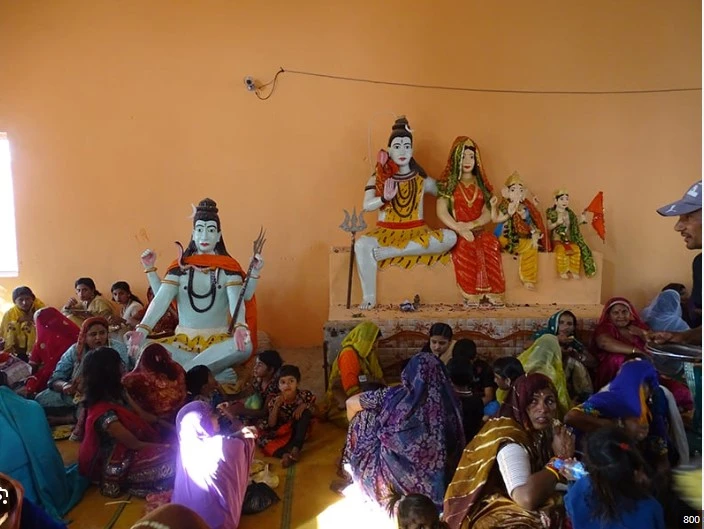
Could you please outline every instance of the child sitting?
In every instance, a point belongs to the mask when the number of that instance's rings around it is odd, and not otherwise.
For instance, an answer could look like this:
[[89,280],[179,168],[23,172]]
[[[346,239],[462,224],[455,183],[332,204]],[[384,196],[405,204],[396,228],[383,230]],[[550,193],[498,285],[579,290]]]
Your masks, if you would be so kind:
[[589,474],[571,485],[565,499],[566,510],[572,522],[573,529],[591,528],[596,529],[613,529],[625,527],[636,527],[640,529],[664,529],[665,525],[662,507],[650,493],[651,481],[647,474],[647,467],[645,461],[628,436],[623,430],[613,427],[607,427],[596,431],[587,438],[585,467]]
[[516,379],[525,373],[523,366],[517,358],[513,357],[502,357],[495,360],[493,364],[494,378],[495,383],[498,387],[496,395],[499,404],[503,404],[508,392]]
[[309,390],[302,390],[298,388],[301,377],[299,367],[292,365],[285,365],[280,368],[278,378],[278,386],[281,393],[268,402],[268,419],[260,424],[261,432],[259,444],[266,455],[282,458],[282,465],[285,469],[297,462],[311,423],[315,406],[315,397]]
[[[397,521],[399,529],[448,529],[447,524],[440,521],[437,509],[433,502],[427,496],[420,494],[410,494],[399,498],[397,505]],[[392,511],[397,501],[392,500],[389,507]]]

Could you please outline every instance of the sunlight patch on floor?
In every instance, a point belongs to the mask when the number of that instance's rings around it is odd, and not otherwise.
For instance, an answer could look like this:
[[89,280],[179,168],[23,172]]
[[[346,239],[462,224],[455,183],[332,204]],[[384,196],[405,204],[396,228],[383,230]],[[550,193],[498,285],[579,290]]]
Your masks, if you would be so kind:
[[371,529],[396,529],[395,520],[389,518],[388,514],[380,508],[367,500],[353,487],[349,487],[345,492],[346,496],[328,507],[315,518],[315,525],[308,522],[295,529],[357,529],[365,527]]

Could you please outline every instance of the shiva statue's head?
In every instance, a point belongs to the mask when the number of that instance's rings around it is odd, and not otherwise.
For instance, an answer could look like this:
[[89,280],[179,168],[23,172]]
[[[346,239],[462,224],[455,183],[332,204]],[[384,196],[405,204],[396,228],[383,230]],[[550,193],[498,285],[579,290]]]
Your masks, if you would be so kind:
[[218,214],[218,209],[215,201],[209,198],[202,199],[195,209],[195,213],[193,219],[193,228],[192,237],[187,249],[184,253],[185,257],[195,254],[208,254],[229,255],[227,251],[222,237],[220,221]]

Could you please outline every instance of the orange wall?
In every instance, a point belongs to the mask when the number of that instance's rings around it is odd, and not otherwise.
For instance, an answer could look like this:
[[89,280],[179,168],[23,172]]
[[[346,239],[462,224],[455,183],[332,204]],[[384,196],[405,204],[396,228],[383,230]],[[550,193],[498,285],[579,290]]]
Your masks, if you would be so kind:
[[319,344],[327,312],[328,248],[349,241],[339,227],[343,209],[359,205],[369,170],[367,131],[371,131],[373,153],[385,143],[393,114],[407,114],[416,133],[416,158],[433,174],[439,174],[454,136],[465,133],[478,141],[491,180],[498,186],[515,169],[519,170],[546,207],[553,187],[568,185],[578,209],[599,190],[606,192],[608,232],[603,295],[622,294],[642,305],[661,285],[674,279],[688,283],[692,256],[672,229],[673,221],[657,217],[653,209],[678,195],[701,175],[701,93],[579,96],[489,94],[426,90],[346,82],[284,74],[273,97],[265,103],[243,89],[245,74],[266,82],[279,67],[424,84],[546,90],[603,90],[701,86],[701,4],[691,0],[501,1],[271,1],[267,2],[132,0],[0,1],[0,129],[8,132],[12,146],[21,277],[0,281],[2,288],[28,283],[47,302],[60,305],[71,293],[74,278],[90,274],[104,292],[114,280],[127,279],[141,293],[147,288],[137,256],[148,246],[159,252],[161,269],[174,257],[173,240],[188,241],[190,204],[211,195],[221,206],[225,240],[232,254],[245,263],[260,225],[267,227],[266,267],[259,291],[262,326],[280,346]]

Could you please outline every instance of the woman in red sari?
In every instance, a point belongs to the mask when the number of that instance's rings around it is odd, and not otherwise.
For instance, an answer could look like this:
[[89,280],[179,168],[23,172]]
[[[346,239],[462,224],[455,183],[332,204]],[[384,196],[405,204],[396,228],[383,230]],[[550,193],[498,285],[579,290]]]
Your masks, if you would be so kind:
[[591,348],[600,363],[596,369],[595,385],[594,389],[597,391],[611,381],[616,375],[620,368],[630,355],[645,352],[647,326],[641,319],[632,303],[621,297],[615,297],[608,300],[605,305],[595,330]]
[[505,281],[502,265],[500,244],[495,235],[483,227],[491,221],[490,205],[492,186],[485,177],[478,148],[474,142],[466,136],[455,138],[445,170],[442,176],[437,203],[437,214],[442,223],[458,233],[458,240],[452,251],[452,257],[458,286],[467,306],[478,306],[484,296],[491,305],[504,306]]
[[78,326],[54,308],[48,307],[35,312],[35,322],[37,337],[30,355],[29,362],[32,367],[34,374],[27,379],[25,388],[28,396],[34,395],[45,389],[48,381],[54,371],[59,360],[63,354],[70,346],[77,342],[80,330]]
[[82,375],[87,413],[85,435],[79,449],[79,470],[81,474],[98,484],[103,495],[115,498],[126,492],[141,497],[153,492],[162,492],[173,488],[176,452],[162,440],[156,430],[136,413],[127,407],[121,382],[122,366],[120,355],[111,348],[103,347],[89,353],[83,363]]

